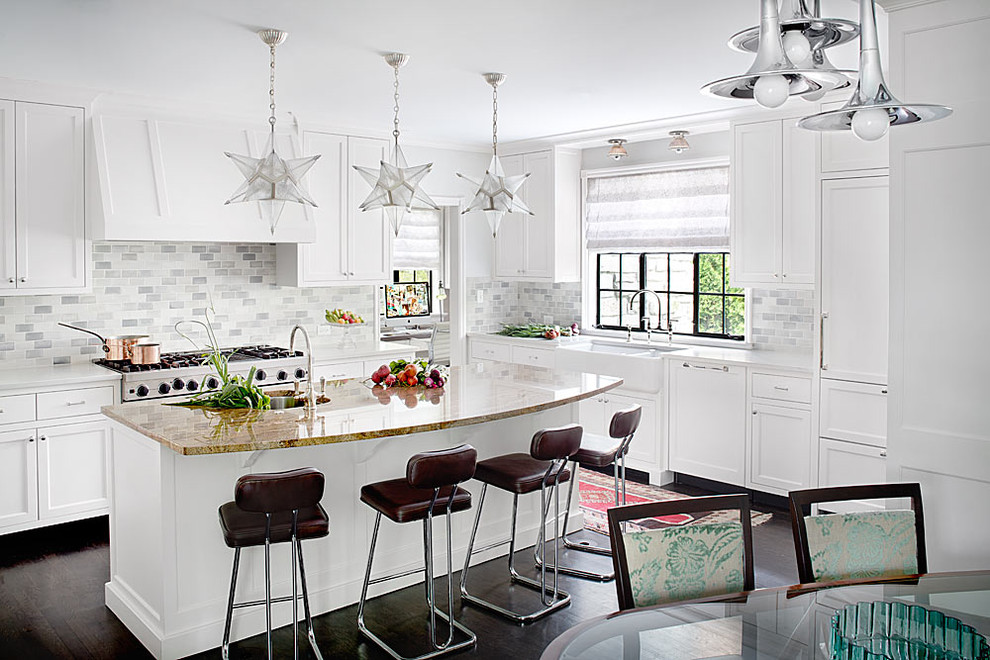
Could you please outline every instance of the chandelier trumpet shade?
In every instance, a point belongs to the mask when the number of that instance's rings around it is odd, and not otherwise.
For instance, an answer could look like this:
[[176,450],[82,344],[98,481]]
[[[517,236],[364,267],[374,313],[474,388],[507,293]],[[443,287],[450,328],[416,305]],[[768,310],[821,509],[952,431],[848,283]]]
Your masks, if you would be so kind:
[[881,66],[875,18],[875,0],[860,0],[860,36],[859,79],[852,96],[842,108],[802,118],[797,125],[810,130],[825,131],[852,130],[859,138],[868,141],[880,139],[891,126],[933,121],[947,117],[953,112],[950,107],[934,104],[904,104],[891,94],[885,83]]
[[[788,39],[787,35],[802,36],[805,43],[812,50],[827,48],[845,43],[859,35],[859,27],[855,22],[842,19],[820,17],[819,0],[815,0],[814,9],[810,11],[805,0],[783,0],[778,14],[780,28],[785,42],[790,41],[796,42],[796,47],[801,49],[802,45],[799,39]],[[729,47],[743,53],[756,53],[759,47],[760,26],[754,27],[741,31],[730,37]],[[793,63],[797,64],[808,56],[807,51],[804,58],[792,59]]]
[[267,222],[273,236],[286,201],[315,207],[316,203],[311,199],[303,178],[320,156],[316,155],[293,159],[283,159],[276,153],[275,144],[276,107],[275,102],[275,48],[286,40],[287,32],[275,29],[266,29],[258,32],[259,36],[270,49],[270,134],[264,150],[265,156],[260,158],[224,152],[246,179],[225,203],[258,202],[263,219]]
[[420,186],[423,179],[431,170],[432,163],[413,166],[409,166],[399,144],[399,69],[408,62],[408,55],[400,53],[388,53],[384,57],[387,64],[394,69],[394,95],[393,140],[387,160],[382,160],[378,169],[357,166],[353,167],[373,188],[359,208],[363,211],[383,209],[395,235],[398,235],[402,221],[413,209],[427,209],[438,210],[439,208]]
[[477,189],[471,202],[461,213],[481,211],[485,214],[494,239],[503,216],[508,213],[533,214],[517,193],[530,174],[526,173],[513,176],[506,176],[502,164],[497,155],[497,88],[505,79],[505,75],[500,73],[486,73],[483,78],[493,89],[493,156],[481,182],[460,173],[456,175],[475,185]]
[[825,70],[802,66],[791,62],[784,49],[776,0],[760,0],[761,10],[761,20],[759,30],[759,43],[754,62],[746,73],[712,82],[702,88],[702,92],[720,97],[734,99],[754,99],[762,106],[772,108],[780,106],[791,96],[827,91],[841,85],[846,78],[845,73],[837,70]]

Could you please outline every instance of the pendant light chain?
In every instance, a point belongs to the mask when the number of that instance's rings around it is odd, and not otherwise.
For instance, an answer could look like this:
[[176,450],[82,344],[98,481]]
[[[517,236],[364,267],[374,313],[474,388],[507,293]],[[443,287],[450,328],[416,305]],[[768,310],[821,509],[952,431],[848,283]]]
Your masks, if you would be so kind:
[[270,47],[271,58],[270,61],[270,108],[271,114],[269,120],[272,133],[274,136],[276,120],[275,87],[275,53],[276,47],[274,43]]
[[493,155],[497,154],[497,114],[498,110],[497,95],[497,85],[493,85],[493,141],[492,139],[493,147]]
[[393,67],[394,71],[394,117],[393,122],[394,128],[392,133],[396,144],[398,143],[400,133],[399,128],[399,66],[397,65]]

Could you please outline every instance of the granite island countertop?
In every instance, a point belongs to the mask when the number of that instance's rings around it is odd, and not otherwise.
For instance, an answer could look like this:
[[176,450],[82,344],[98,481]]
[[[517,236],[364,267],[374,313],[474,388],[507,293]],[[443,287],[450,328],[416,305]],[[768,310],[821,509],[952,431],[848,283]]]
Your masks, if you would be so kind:
[[483,363],[452,367],[445,388],[430,390],[419,388],[371,388],[370,383],[357,379],[328,382],[326,394],[332,400],[309,413],[303,408],[283,410],[219,410],[169,405],[154,401],[136,402],[104,407],[102,411],[105,416],[154,440],[180,454],[189,455],[226,453],[356,441],[478,424],[550,409],[592,397],[621,385],[622,379],[591,374],[548,370],[540,367],[502,363]]

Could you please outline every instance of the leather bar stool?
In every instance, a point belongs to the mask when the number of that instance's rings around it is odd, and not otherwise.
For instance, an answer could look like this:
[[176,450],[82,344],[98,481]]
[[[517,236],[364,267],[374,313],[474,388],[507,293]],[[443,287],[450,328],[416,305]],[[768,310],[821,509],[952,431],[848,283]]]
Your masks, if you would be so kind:
[[[326,512],[319,503],[323,496],[325,481],[323,474],[314,468],[303,468],[283,472],[246,475],[239,478],[235,486],[235,500],[219,507],[220,523],[227,546],[235,549],[222,647],[222,657],[226,660],[229,656],[229,641],[233,609],[264,605],[266,609],[266,621],[268,657],[272,659],[271,622],[271,603],[291,601],[293,614],[293,634],[295,657],[298,657],[298,599],[296,567],[301,581],[308,640],[316,656],[322,660],[314,635],[303,560],[301,540],[326,537],[329,532],[329,520]],[[265,551],[265,599],[237,603],[234,599],[241,548],[264,545]],[[271,543],[291,542],[292,546],[292,596],[271,597],[270,552]]]
[[[585,434],[582,440],[580,450],[570,458],[576,475],[578,466],[598,468],[613,466],[615,497],[615,506],[626,504],[626,473],[625,458],[634,435],[641,421],[642,409],[638,404],[614,413],[610,423],[608,437],[594,434]],[[562,540],[565,547],[574,550],[606,556],[611,556],[611,548],[594,545],[587,541],[575,542],[568,539],[567,524],[568,520],[565,516]],[[560,572],[572,576],[606,582],[615,578],[614,570],[607,573],[598,573],[561,565]],[[573,478],[568,493],[566,510],[570,510],[572,498],[579,479]],[[537,551],[534,558],[538,567],[543,563],[542,557]]]
[[[429,609],[429,630],[431,649],[414,659],[423,660],[471,647],[476,644],[476,635],[453,618],[453,582],[451,536],[451,516],[453,512],[469,509],[471,505],[471,493],[456,484],[469,480],[475,472],[477,451],[469,445],[462,445],[455,448],[416,454],[407,462],[406,477],[369,484],[362,487],[360,500],[377,511],[357,616],[358,629],[367,637],[397,660],[408,660],[368,628],[363,618],[369,585],[403,577],[418,572],[419,568],[372,579],[371,574],[381,520],[383,515],[397,523],[423,521],[424,539],[424,566],[426,598]],[[448,613],[438,609],[435,596],[433,562],[433,517],[446,514]],[[436,623],[437,615],[448,623],[448,635],[446,640],[437,640]],[[453,644],[454,628],[461,631],[468,638]]]
[[[560,532],[559,484],[570,479],[570,473],[566,466],[567,460],[581,447],[582,427],[574,424],[562,427],[538,431],[532,438],[529,454],[517,453],[495,457],[478,463],[475,478],[483,483],[460,583],[463,601],[488,609],[520,624],[534,621],[569,604],[571,596],[558,588],[558,572],[554,567],[552,589],[548,589],[546,566],[541,566],[540,581],[520,576],[514,568],[514,557],[519,496],[539,490],[541,494],[541,529],[538,542],[540,555],[545,554],[546,544],[545,530],[552,496],[554,503],[555,532],[553,538],[554,561],[556,565]],[[540,592],[542,606],[531,613],[518,613],[470,594],[466,587],[471,557],[476,553],[509,543],[508,565],[510,581]],[[512,519],[509,539],[475,550],[474,545],[488,485],[513,493]]]

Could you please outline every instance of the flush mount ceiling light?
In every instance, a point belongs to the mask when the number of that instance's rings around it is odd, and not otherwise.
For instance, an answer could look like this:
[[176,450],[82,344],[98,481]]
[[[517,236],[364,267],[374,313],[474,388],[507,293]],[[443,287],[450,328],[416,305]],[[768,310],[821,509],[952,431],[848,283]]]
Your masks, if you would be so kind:
[[481,183],[460,173],[456,174],[478,187],[473,199],[462,214],[474,211],[484,211],[494,238],[502,219],[506,213],[517,213],[533,215],[529,208],[516,194],[519,189],[530,175],[529,173],[507,177],[497,154],[497,88],[507,78],[503,73],[486,73],[483,77],[493,90],[493,112],[492,126],[493,130],[492,145],[493,156]]
[[607,154],[608,157],[616,161],[620,160],[624,157],[628,156],[628,153],[623,144],[628,141],[624,139],[609,139],[608,142],[611,146]]
[[754,99],[762,106],[772,108],[782,105],[789,96],[800,95],[833,89],[841,84],[845,78],[843,72],[807,68],[793,64],[786,55],[782,41],[777,4],[777,0],[761,0],[761,19],[759,31],[759,43],[754,62],[745,74],[715,81],[702,88],[703,92],[716,96],[733,99]]
[[932,104],[904,104],[894,97],[887,88],[883,76],[880,60],[875,19],[875,0],[860,0],[860,34],[859,81],[849,101],[841,108],[803,118],[797,123],[800,127],[812,130],[825,131],[852,130],[854,134],[862,140],[869,141],[880,139],[891,126],[938,120],[946,117],[953,112],[949,107]]
[[690,133],[687,131],[671,131],[669,134],[672,138],[668,146],[668,149],[678,154],[688,151],[691,147],[685,137]]
[[256,201],[273,234],[286,201],[316,207],[315,202],[311,199],[302,179],[320,156],[316,155],[293,159],[282,159],[275,151],[276,106],[275,101],[275,47],[285,41],[288,33],[274,28],[258,31],[259,36],[270,49],[270,114],[269,118],[270,134],[265,149],[266,157],[257,158],[225,152],[245,177],[244,181],[225,204]]
[[374,189],[359,207],[363,211],[378,209],[384,209],[396,236],[401,224],[406,215],[414,209],[440,209],[419,186],[422,180],[431,169],[432,163],[409,167],[399,144],[399,69],[407,63],[408,56],[401,53],[388,53],[384,57],[387,64],[393,68],[394,76],[394,94],[393,143],[387,161],[381,161],[379,170],[358,166],[353,166]]

